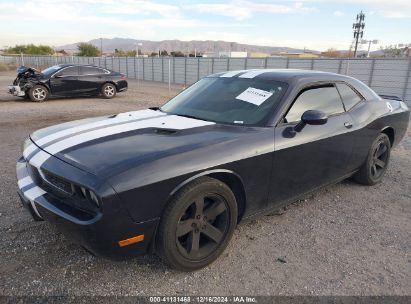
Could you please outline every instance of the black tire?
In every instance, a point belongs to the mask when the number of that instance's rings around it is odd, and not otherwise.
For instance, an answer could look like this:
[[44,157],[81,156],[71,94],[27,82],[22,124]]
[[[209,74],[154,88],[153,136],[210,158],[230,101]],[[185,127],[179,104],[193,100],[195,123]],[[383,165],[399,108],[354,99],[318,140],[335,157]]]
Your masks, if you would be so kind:
[[368,185],[374,185],[378,183],[382,180],[383,176],[387,169],[389,162],[390,156],[391,144],[389,139],[387,135],[382,133],[375,140],[371,146],[369,153],[365,162],[360,169],[354,176],[354,180],[361,184]]
[[28,90],[28,95],[31,101],[36,102],[43,102],[47,100],[49,96],[49,92],[47,88],[41,85],[36,85],[34,86]]
[[160,256],[167,264],[173,268],[184,271],[193,271],[205,267],[214,261],[223,252],[232,236],[237,223],[237,203],[234,195],[228,186],[220,181],[209,177],[202,177],[183,187],[172,199],[166,208],[161,219],[158,231],[156,245],[157,251]]
[[103,98],[108,99],[114,98],[116,96],[116,92],[117,90],[115,85],[111,83],[106,83],[102,86],[101,93],[103,97]]

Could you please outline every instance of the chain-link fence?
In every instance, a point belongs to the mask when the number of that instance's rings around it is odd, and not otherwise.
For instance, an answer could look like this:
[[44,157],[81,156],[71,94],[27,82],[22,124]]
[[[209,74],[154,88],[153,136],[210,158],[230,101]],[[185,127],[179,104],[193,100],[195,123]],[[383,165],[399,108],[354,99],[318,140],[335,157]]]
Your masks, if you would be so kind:
[[318,70],[348,75],[356,78],[367,84],[379,94],[394,95],[400,97],[411,105],[411,59],[297,59],[277,57],[261,58],[210,58],[164,57],[139,58],[135,57],[111,57],[47,56],[28,56],[0,56],[0,62],[42,68],[60,63],[83,64],[91,64],[123,73],[130,78],[152,81],[166,82],[189,85],[210,74],[227,71],[260,68],[280,68]]

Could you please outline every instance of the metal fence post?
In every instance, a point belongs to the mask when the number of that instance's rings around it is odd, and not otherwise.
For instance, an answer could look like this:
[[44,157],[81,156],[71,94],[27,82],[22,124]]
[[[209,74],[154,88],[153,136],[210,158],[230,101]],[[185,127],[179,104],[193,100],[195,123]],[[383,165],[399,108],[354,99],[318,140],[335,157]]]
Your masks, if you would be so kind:
[[264,68],[267,69],[267,66],[268,62],[267,64],[268,58],[269,57],[265,57],[264,64]]
[[214,58],[212,58],[211,65],[211,74],[214,74]]
[[200,58],[197,58],[197,82],[200,78]]
[[[403,91],[402,98],[405,102],[405,99],[408,87],[409,87],[409,82],[411,75],[411,59],[409,59],[408,65],[408,69],[405,81]],[[411,85],[410,88],[411,90]]]
[[314,70],[314,59],[311,59],[311,70]]
[[176,83],[175,78],[175,57],[173,57],[173,83]]
[[373,59],[372,60],[371,65],[371,69],[369,74],[368,85],[370,87],[371,87],[374,73],[375,61],[377,60]]
[[161,59],[161,77],[163,83],[164,81],[164,56],[162,56]]
[[170,95],[171,89],[171,60],[169,57],[168,62],[168,88],[169,98],[171,94]]
[[230,69],[230,57],[227,57],[227,63],[226,70],[229,71]]
[[290,62],[289,57],[287,57],[286,64],[286,69],[290,68],[289,67],[289,60]]
[[248,69],[247,68],[248,58],[247,56],[244,60],[244,70]]
[[142,79],[145,80],[145,59],[143,56],[142,61]]
[[126,56],[126,72],[127,78],[129,74],[128,71],[128,56]]
[[184,57],[185,61],[184,59],[184,84],[186,88],[187,85],[187,57]]
[[339,59],[338,71],[336,72],[339,74],[341,74],[342,64],[343,60],[341,59]]
[[152,62],[151,60],[152,66],[152,81],[154,81],[154,57],[152,57]]

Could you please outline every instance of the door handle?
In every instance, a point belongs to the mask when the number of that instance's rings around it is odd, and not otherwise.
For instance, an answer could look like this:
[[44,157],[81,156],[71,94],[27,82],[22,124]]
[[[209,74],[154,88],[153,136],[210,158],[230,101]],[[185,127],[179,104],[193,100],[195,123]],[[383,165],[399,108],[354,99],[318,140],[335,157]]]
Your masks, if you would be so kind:
[[347,129],[351,128],[353,126],[351,122],[345,122],[344,125]]

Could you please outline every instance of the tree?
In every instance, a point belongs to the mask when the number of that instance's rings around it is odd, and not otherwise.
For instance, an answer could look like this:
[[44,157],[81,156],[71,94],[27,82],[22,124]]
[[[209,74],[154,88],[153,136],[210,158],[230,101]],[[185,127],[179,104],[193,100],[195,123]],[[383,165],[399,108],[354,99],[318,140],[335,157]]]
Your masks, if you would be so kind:
[[339,58],[343,56],[342,53],[334,48],[329,48],[329,49],[321,54],[322,56],[326,57],[335,58]]
[[160,54],[162,56],[168,56],[168,52],[166,50],[162,50]]
[[184,54],[180,51],[172,51],[170,54],[171,56],[176,57],[184,57]]
[[77,46],[79,51],[77,54],[78,56],[82,56],[93,57],[99,56],[100,52],[98,48],[95,46],[89,43],[81,43]]
[[382,56],[387,57],[402,57],[402,52],[401,48],[399,48],[395,45],[392,45],[383,47],[380,48],[384,55]]
[[30,44],[26,45],[16,45],[15,47],[11,47],[5,50],[6,53],[11,54],[19,54],[21,53],[31,55],[51,55],[55,53],[53,49],[49,46],[43,45],[39,45]]

